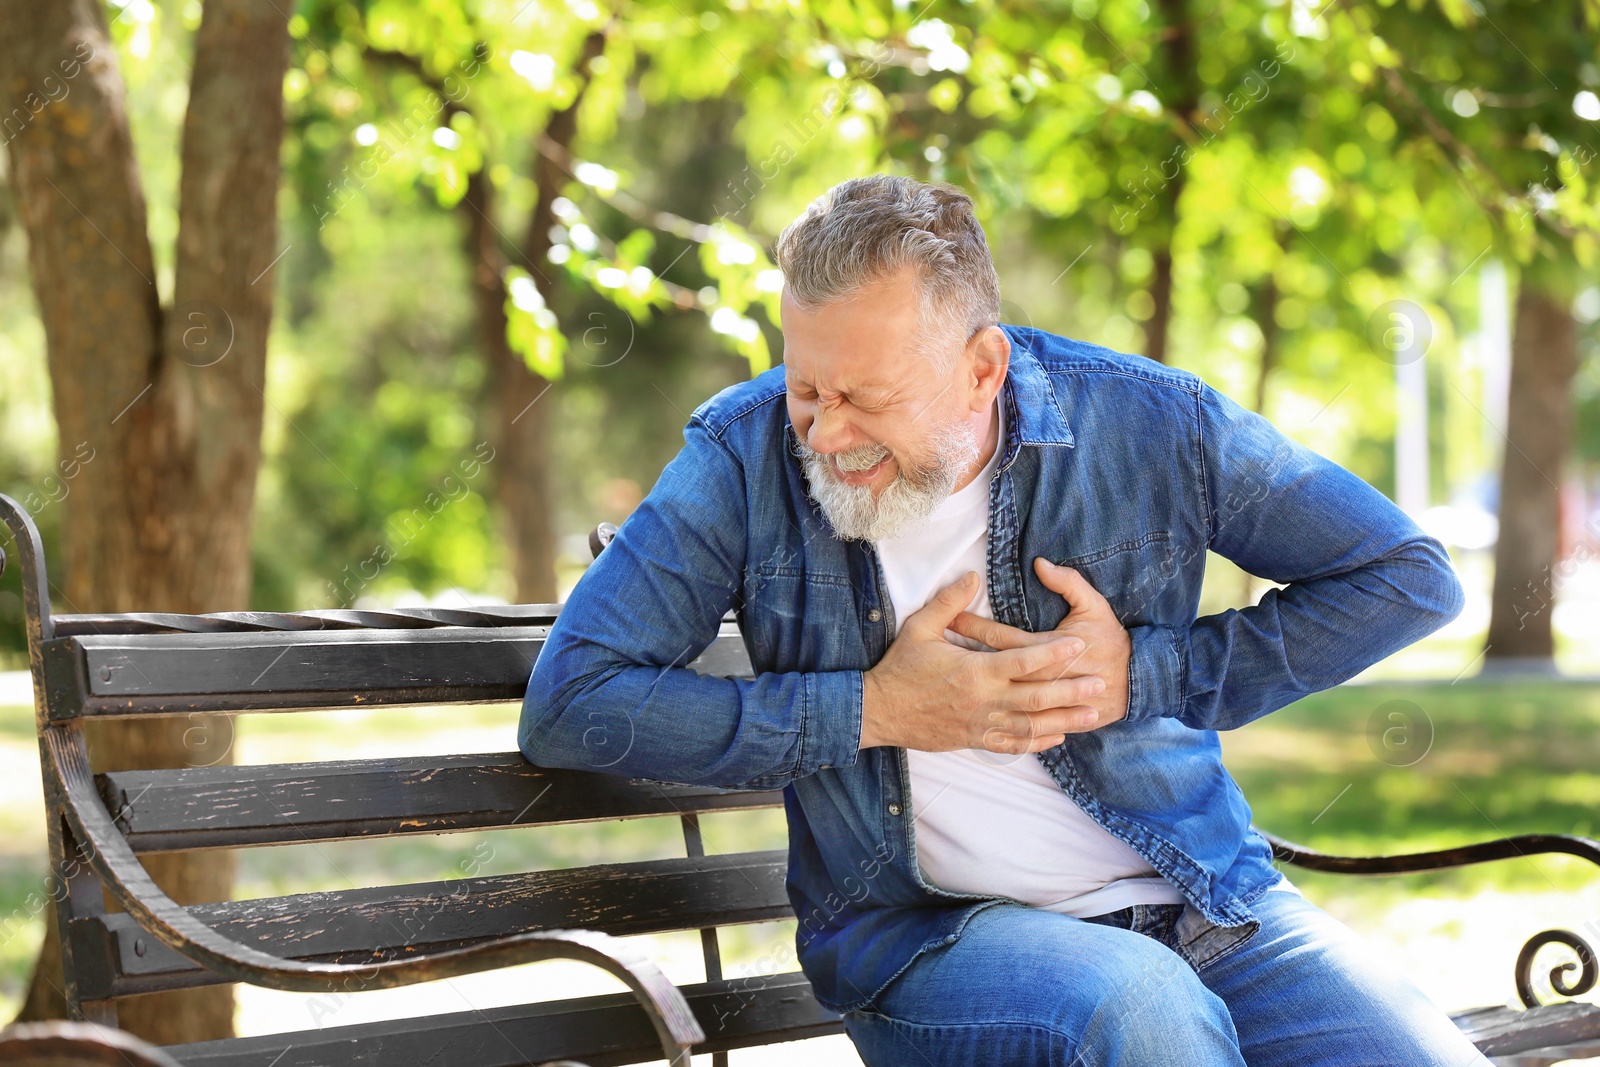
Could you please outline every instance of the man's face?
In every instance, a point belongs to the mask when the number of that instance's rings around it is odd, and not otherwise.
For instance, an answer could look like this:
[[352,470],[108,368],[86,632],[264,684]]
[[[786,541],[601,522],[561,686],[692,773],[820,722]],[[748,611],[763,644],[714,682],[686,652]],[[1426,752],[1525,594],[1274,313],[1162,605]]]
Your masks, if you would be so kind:
[[799,442],[795,449],[804,464],[813,495],[840,537],[882,540],[916,528],[951,491],[981,453],[983,427],[998,384],[987,390],[988,376],[974,373],[975,338],[966,345],[958,330],[930,342],[959,353],[950,372],[939,374],[937,362],[916,349],[919,331],[915,277],[908,271],[881,279],[845,301],[803,312],[784,294],[781,307],[788,414]]

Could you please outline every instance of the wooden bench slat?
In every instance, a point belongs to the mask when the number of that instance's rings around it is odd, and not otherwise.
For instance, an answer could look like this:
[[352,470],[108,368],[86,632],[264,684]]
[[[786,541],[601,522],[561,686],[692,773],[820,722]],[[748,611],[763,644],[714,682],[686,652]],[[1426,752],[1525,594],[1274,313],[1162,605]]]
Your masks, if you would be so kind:
[[[550,628],[542,625],[411,629],[144,634],[85,634],[46,642],[43,651],[52,718],[181,714],[197,711],[272,711],[357,706],[495,702],[520,700]],[[703,674],[745,677],[753,673],[736,623],[724,623],[716,640],[689,666]]]
[[732,790],[631,779],[602,773],[534,767],[517,752],[489,754],[113,772],[96,776],[101,795],[135,851],[149,852],[266,845],[347,838],[447,832],[781,806],[782,792]]
[[1472,1009],[1451,1014],[1452,1021],[1487,1055],[1498,1056],[1600,1039],[1600,1005],[1571,1001],[1524,1010],[1495,1006]]
[[1503,1056],[1496,1056],[1491,1059],[1496,1067],[1554,1067],[1572,1060],[1587,1060],[1600,1055],[1600,1041],[1571,1045],[1556,1046]]
[[[775,920],[792,915],[785,889],[786,853],[773,851],[600,865],[580,868],[326,892],[192,906],[188,912],[226,936],[276,956],[360,964],[447,949],[536,929],[592,929],[621,936]],[[72,935],[82,995],[92,1000],[209,984],[221,980],[152,938],[126,912],[74,920]]]
[[170,633],[175,632],[199,633],[403,628],[407,629],[461,626],[549,625],[557,618],[562,604],[490,604],[461,608],[428,607],[369,609],[315,609],[292,612],[230,611],[195,614],[139,612],[52,615],[53,630],[57,637],[85,635]]
[[[610,1067],[659,1059],[662,1053],[643,1012],[627,993],[596,997],[249,1038],[174,1046],[163,1050],[186,1067],[420,1067],[446,1063],[490,1067],[528,1067],[557,1059],[573,1059],[592,1067]],[[696,1054],[842,1033],[840,1017],[817,1004],[808,982],[798,973],[704,982],[680,987],[708,1037]]]

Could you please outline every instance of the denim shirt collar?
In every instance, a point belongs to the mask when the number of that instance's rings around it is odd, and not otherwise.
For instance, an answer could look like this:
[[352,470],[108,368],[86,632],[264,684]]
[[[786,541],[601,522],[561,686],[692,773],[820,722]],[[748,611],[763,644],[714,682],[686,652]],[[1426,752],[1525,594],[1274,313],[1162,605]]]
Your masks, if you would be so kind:
[[997,472],[1004,472],[1015,460],[1022,445],[1075,447],[1075,437],[1062,414],[1053,385],[1042,364],[1027,345],[1028,328],[1002,324],[1001,328],[1012,342],[1008,372],[1002,391],[1006,408],[1007,441]]

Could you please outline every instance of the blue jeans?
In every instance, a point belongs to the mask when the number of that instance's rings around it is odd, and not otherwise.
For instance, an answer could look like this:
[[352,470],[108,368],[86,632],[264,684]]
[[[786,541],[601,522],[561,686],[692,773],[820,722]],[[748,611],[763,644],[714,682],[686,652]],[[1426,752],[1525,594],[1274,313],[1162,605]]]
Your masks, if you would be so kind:
[[996,905],[975,914],[957,941],[925,952],[863,1009],[845,1014],[845,1027],[867,1067],[945,1067],[950,1064],[1007,1067],[1334,1067],[1488,1067],[1490,1062],[1416,986],[1378,961],[1351,929],[1296,893],[1271,891],[1249,905],[1263,925],[1252,937],[1195,968],[1176,938],[1175,926],[1187,903],[1137,905],[1087,920],[1015,904]]

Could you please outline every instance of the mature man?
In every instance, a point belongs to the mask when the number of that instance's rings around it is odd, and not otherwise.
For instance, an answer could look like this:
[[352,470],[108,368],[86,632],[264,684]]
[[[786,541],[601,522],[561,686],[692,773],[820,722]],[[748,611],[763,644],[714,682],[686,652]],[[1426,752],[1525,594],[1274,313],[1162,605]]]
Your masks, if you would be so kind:
[[[1282,877],[1219,753],[1218,735],[1349,677],[1456,616],[1464,598],[1443,549],[1378,492],[1183,371],[999,320],[999,282],[968,196],[951,187],[877,175],[845,182],[820,197],[779,237],[784,365],[711,397],[689,417],[683,449],[573,591],[530,678],[519,740],[532,762],[731,787],[783,787],[790,829],[789,894],[798,917],[797,956],[821,1003],[841,1013],[866,1064],[1172,1065],[1486,1065],[1440,1010]],[[1252,607],[1196,618],[1207,549],[1276,584]],[[756,677],[720,679],[686,669],[736,608]]]

